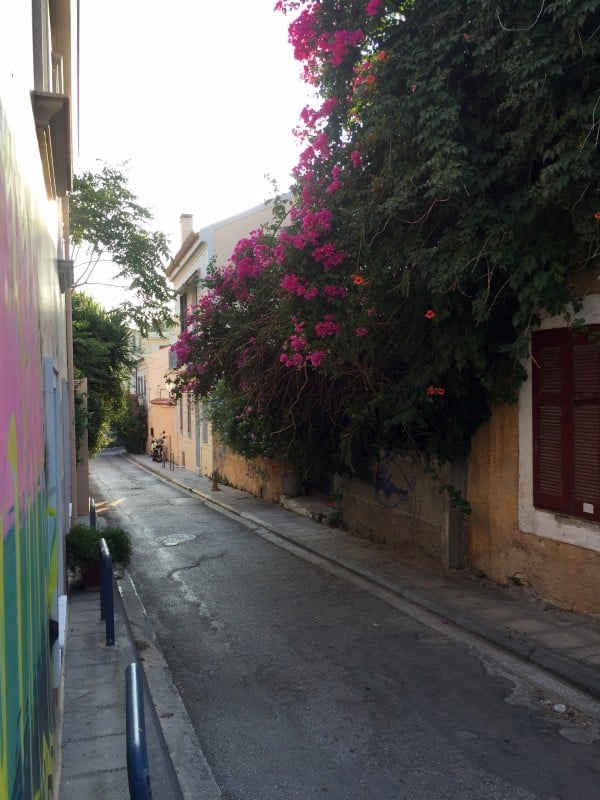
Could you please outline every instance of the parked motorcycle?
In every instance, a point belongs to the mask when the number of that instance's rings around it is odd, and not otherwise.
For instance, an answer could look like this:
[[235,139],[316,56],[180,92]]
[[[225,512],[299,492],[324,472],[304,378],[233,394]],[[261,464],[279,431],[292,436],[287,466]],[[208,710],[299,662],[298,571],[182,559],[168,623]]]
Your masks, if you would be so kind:
[[164,434],[151,441],[151,450],[152,460],[158,462],[163,462],[164,446]]

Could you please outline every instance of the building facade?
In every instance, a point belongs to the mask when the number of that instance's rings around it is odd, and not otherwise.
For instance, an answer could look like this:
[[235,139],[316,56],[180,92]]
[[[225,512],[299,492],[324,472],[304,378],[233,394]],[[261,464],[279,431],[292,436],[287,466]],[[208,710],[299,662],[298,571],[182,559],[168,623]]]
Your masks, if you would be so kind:
[[[193,217],[185,214],[180,217],[181,235],[181,244],[166,273],[179,299],[180,330],[184,330],[187,324],[185,311],[198,301],[200,289],[199,281],[206,276],[209,265],[215,263],[219,265],[224,264],[234,251],[235,245],[252,231],[272,220],[272,203],[266,203],[208,226],[196,233],[193,229]],[[172,435],[172,441],[176,443],[175,459],[176,463],[199,474],[211,477],[218,473],[223,475],[234,462],[226,465],[224,450],[214,442],[209,422],[201,403],[196,403],[192,395],[187,392],[178,402],[176,428]],[[175,354],[171,352],[170,369],[176,371]]]
[[514,582],[524,584],[555,603],[581,612],[600,613],[600,382],[600,351],[598,335],[600,328],[600,295],[596,293],[597,271],[580,277],[578,289],[584,296],[582,313],[572,315],[586,321],[585,330],[569,329],[563,319],[546,317],[531,338],[531,355],[525,363],[528,379],[521,387],[517,404],[495,408],[490,420],[475,435],[469,468],[468,493],[474,511],[465,528],[468,561],[498,583]]
[[72,275],[68,241],[68,195],[72,178],[72,144],[77,111],[71,99],[77,96],[76,5],[68,0],[35,0],[31,3],[8,4],[0,12],[0,359],[5,386],[0,398],[0,795],[13,800],[55,797],[55,737],[57,689],[61,681],[66,598],[64,540],[74,509],[76,461],[72,407],[72,365],[70,341],[70,295]]

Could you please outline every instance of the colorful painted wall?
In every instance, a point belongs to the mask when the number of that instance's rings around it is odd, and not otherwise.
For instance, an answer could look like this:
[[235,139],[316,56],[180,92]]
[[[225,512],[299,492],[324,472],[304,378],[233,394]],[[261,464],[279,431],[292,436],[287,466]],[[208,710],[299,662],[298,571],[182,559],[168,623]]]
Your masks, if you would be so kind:
[[[57,242],[37,200],[44,195],[31,189],[17,154],[15,134],[0,95],[0,362],[2,373],[0,396],[0,668],[0,798],[45,800],[52,797],[54,743],[53,697],[53,656],[49,636],[49,618],[56,615],[56,603],[59,590],[59,539],[64,527],[64,502],[51,506],[46,488],[48,383],[44,368],[53,365],[56,379],[50,388],[55,406],[59,410],[66,367],[64,316],[56,266]],[[36,155],[34,133],[31,154]],[[64,490],[55,494],[64,500]]]

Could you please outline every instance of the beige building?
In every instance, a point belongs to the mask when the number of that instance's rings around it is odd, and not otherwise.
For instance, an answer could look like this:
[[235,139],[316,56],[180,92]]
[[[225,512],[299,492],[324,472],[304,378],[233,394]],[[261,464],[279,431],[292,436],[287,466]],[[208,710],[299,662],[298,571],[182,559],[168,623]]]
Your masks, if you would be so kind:
[[[199,281],[206,276],[209,265],[215,261],[219,265],[226,262],[232,253],[238,241],[272,219],[272,204],[265,203],[194,232],[193,226],[193,216],[186,214],[180,216],[181,244],[166,272],[179,298],[180,331],[186,326],[186,310],[197,302],[199,294]],[[192,394],[185,394],[177,403],[174,430],[168,431],[172,445],[172,452],[176,463],[201,475],[210,476],[222,470],[222,448],[216,452],[208,419],[204,415],[202,405],[195,402]],[[169,361],[165,365],[165,372],[170,368],[173,374],[176,370],[175,354],[171,352]],[[150,399],[149,415],[155,413]]]
[[147,453],[151,453],[151,441],[154,436],[165,430],[170,431],[167,446],[167,456],[174,452],[174,435],[177,430],[175,420],[176,403],[171,396],[171,387],[168,381],[169,363],[169,348],[176,341],[178,329],[174,328],[161,333],[149,332],[147,337],[143,337],[137,332],[132,332],[132,344],[138,357],[136,368],[130,382],[130,392],[137,397],[139,404],[146,409],[148,430],[145,447]]

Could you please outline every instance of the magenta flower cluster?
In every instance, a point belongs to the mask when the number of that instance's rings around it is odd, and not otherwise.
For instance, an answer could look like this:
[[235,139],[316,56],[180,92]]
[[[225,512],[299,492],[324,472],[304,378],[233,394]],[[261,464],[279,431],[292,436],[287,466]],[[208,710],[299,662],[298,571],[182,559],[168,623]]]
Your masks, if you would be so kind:
[[[333,196],[342,191],[353,170],[361,170],[364,165],[361,143],[350,136],[345,142],[331,141],[327,133],[327,123],[340,102],[337,98],[326,98],[318,108],[304,107],[300,116],[302,126],[294,132],[304,146],[293,174],[298,184],[297,202],[289,211],[290,225],[268,233],[259,228],[239,241],[227,263],[215,269],[206,281],[207,289],[196,305],[189,309],[187,327],[173,347],[180,364],[185,365],[186,385],[193,386],[211,366],[203,357],[214,358],[209,342],[203,346],[203,333],[231,311],[250,314],[260,275],[272,269],[279,277],[273,307],[287,308],[290,312],[288,333],[279,329],[270,345],[280,342],[279,363],[288,368],[321,368],[333,349],[333,340],[345,332],[357,340],[367,337],[375,319],[375,307],[369,304],[369,280],[358,282],[349,273],[350,256],[336,243],[335,218],[327,204]],[[326,67],[339,67],[347,58],[358,57],[366,36],[363,28],[322,30],[321,0],[279,0],[275,8],[285,13],[303,8],[289,26],[289,36],[296,58],[304,63],[304,79],[317,85],[320,72]],[[376,85],[376,67],[386,54],[369,52],[355,67],[350,93],[364,90]],[[240,373],[240,386],[252,381],[252,357],[257,340],[253,335],[237,348],[236,366]],[[370,18],[384,13],[384,0],[364,0],[365,30]],[[322,164],[331,163],[330,174],[324,178]],[[330,340],[331,350],[321,347],[324,339]],[[343,308],[352,301],[353,305],[345,312]],[[336,313],[322,313],[327,307]]]

